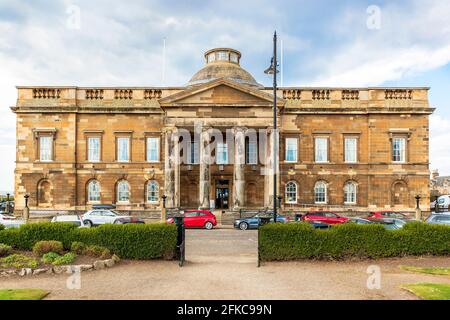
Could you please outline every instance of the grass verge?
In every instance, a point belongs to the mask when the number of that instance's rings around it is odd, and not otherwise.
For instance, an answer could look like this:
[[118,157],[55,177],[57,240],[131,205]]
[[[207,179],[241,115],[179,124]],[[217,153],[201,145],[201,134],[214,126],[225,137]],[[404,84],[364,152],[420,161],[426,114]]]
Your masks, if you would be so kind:
[[443,284],[421,283],[413,284],[403,285],[402,288],[414,294],[423,300],[450,300],[450,284]]
[[49,294],[49,292],[41,289],[0,289],[0,300],[40,300],[42,299]]
[[432,267],[421,267],[407,266],[403,266],[403,265],[399,267],[403,270],[414,272],[421,273],[436,275],[450,275],[450,268]]

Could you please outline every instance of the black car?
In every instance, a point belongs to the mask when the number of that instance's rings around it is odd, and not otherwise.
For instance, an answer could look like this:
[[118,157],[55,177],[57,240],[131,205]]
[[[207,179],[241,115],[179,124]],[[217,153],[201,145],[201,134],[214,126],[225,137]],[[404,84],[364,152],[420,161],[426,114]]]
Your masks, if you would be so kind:
[[94,204],[93,206],[92,204],[92,209],[95,210],[99,210],[103,209],[108,210],[115,209],[116,207],[116,205],[112,204]]

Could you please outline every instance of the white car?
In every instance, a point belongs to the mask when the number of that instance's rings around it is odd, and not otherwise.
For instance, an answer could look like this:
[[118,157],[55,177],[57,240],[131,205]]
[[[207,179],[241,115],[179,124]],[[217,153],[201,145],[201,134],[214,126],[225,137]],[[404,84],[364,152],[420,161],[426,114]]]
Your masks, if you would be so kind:
[[54,217],[53,217],[51,221],[52,223],[61,222],[72,223],[81,228],[84,227],[88,227],[90,226],[86,225],[80,215],[59,215]]
[[17,228],[26,223],[25,222],[25,221],[17,219],[15,216],[3,213],[0,213],[0,224],[4,225],[6,229],[7,228]]
[[111,224],[116,223],[116,220],[120,218],[130,218],[130,216],[127,216],[119,215],[116,211],[104,209],[94,209],[96,210],[91,210],[86,212],[82,217],[83,221],[84,221],[85,225],[90,227],[105,224]]

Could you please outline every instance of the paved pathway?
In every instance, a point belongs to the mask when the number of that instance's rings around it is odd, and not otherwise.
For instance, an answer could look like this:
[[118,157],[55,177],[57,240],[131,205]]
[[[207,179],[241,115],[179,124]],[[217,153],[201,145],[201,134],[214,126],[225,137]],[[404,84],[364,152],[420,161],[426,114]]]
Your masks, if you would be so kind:
[[[421,266],[450,266],[450,258],[416,258],[388,259],[376,261],[332,262],[310,261],[275,263],[264,263],[261,268],[256,268],[257,252],[256,231],[244,231],[229,229],[217,229],[212,231],[200,230],[187,230],[187,262],[184,268],[179,268],[176,261],[123,261],[111,269],[82,273],[81,290],[70,290],[66,288],[67,275],[44,275],[26,278],[0,278],[0,288],[40,288],[50,290],[49,299],[416,299],[413,295],[398,288],[402,284],[420,282],[443,282],[450,283],[450,277],[425,275],[410,273],[400,270],[397,266],[402,264]],[[380,290],[368,290],[366,284],[368,276],[366,272],[369,265],[379,265],[382,273]]]

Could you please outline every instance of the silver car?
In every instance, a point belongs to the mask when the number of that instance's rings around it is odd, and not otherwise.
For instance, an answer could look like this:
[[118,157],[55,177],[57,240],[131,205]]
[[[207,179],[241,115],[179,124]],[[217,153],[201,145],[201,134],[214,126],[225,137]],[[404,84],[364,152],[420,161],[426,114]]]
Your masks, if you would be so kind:
[[52,223],[63,222],[68,223],[72,223],[79,227],[79,228],[88,227],[90,226],[86,224],[85,224],[81,216],[77,215],[59,215],[54,217],[53,217],[51,221]]
[[439,214],[433,213],[427,218],[426,223],[433,224],[450,225],[450,214],[446,213],[446,214],[443,213]]

